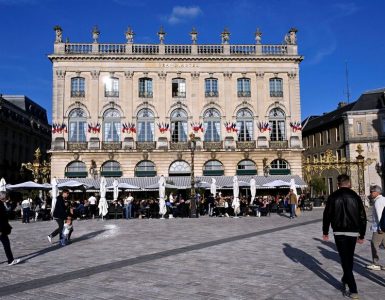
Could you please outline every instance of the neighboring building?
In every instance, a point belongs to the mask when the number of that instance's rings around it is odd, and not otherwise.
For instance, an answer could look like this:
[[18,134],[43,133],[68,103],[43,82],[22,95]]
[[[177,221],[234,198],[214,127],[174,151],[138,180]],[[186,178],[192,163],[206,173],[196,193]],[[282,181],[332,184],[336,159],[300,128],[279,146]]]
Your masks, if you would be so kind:
[[302,142],[301,131],[295,130],[289,125],[301,121],[300,103],[299,65],[303,58],[297,54],[296,29],[291,29],[285,38],[285,44],[271,45],[261,45],[261,31],[255,33],[255,45],[233,45],[229,43],[230,34],[226,29],[222,34],[222,43],[215,45],[197,45],[197,32],[191,32],[192,45],[165,45],[163,29],[158,33],[160,44],[133,44],[133,31],[129,28],[126,33],[127,44],[109,44],[99,43],[99,30],[93,29],[93,43],[65,43],[62,39],[62,29],[57,25],[54,52],[49,58],[53,64],[53,123],[58,124],[53,129],[51,156],[53,177],[90,177],[95,175],[132,177],[165,175],[170,176],[191,175],[190,133],[196,135],[195,175],[264,175],[264,170],[271,174],[284,174],[301,175]]
[[[331,150],[335,160],[340,162],[347,161],[355,161],[358,154],[356,150],[359,144],[363,150],[362,154],[365,159],[364,182],[365,180],[365,194],[369,194],[369,187],[372,183],[384,186],[383,177],[385,154],[385,89],[380,89],[366,92],[360,96],[358,100],[349,104],[341,102],[336,110],[325,114],[321,116],[311,116],[303,121],[303,131],[302,131],[304,151],[304,160],[314,164],[325,161],[326,150]],[[338,187],[336,179],[339,173],[336,169],[331,168],[323,171],[320,175],[325,180],[327,187],[327,194],[329,194]],[[351,171],[354,186],[357,187],[357,177],[356,168]]]
[[46,110],[25,96],[19,95],[0,95],[0,178],[3,176],[8,183],[16,183],[25,179],[20,175],[21,163],[33,161],[35,150],[39,147],[44,157],[50,147],[51,139],[51,125],[48,123]]

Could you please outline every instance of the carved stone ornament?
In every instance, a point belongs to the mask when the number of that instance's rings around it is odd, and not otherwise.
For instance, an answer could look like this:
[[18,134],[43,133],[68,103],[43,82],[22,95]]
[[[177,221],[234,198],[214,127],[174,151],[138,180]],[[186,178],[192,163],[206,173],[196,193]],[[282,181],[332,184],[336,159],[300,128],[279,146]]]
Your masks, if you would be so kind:
[[194,27],[193,27],[191,32],[190,33],[192,44],[196,44],[197,42],[197,37],[198,33]]
[[100,71],[98,70],[93,70],[92,69],[91,74],[92,79],[97,80],[99,77]]
[[262,33],[259,28],[257,28],[255,34],[255,38],[256,44],[261,44],[261,41]]
[[62,43],[62,32],[63,32],[61,27],[58,25],[57,24],[54,28],[55,34],[56,32],[55,43]]
[[75,161],[79,160],[79,156],[80,157],[78,153],[73,153],[73,157]]
[[283,155],[282,151],[278,150],[280,151],[277,151],[277,155],[278,159],[281,159],[282,157],[282,153]]
[[190,73],[192,74],[191,75],[192,79],[196,80],[197,79],[199,78],[200,74],[199,72],[195,71]]
[[135,74],[131,71],[126,71],[124,72],[125,78],[130,79],[134,78],[133,77],[133,74]]
[[294,71],[290,71],[289,73],[288,71],[288,75],[289,79],[295,79],[297,75],[298,74]]
[[257,79],[263,79],[264,77],[264,72],[260,71],[257,71],[256,74]]
[[92,35],[93,41],[94,43],[98,43],[98,39],[100,34],[100,32],[97,26],[94,26],[92,31]]
[[149,156],[147,152],[143,152],[143,156],[142,154],[144,160],[148,160]]
[[178,160],[182,160],[183,154],[182,156],[182,152],[177,152],[177,158]]
[[163,71],[159,71],[161,72],[158,72],[159,79],[165,80],[167,76],[167,73]]
[[114,158],[114,153],[108,153],[108,156],[109,160],[113,160]]
[[244,159],[249,159],[249,153],[250,152],[246,151],[243,153]]
[[216,159],[216,152],[215,151],[211,151],[210,156],[211,154],[211,159]]
[[65,75],[65,71],[61,70],[56,70],[56,75],[58,79],[64,79]]
[[232,75],[233,74],[229,71],[225,71],[223,74],[226,79],[231,79]]
[[133,44],[133,39],[135,34],[133,30],[132,31],[131,27],[128,27],[127,32],[126,30],[125,34],[127,41],[127,43],[131,44],[132,42]]

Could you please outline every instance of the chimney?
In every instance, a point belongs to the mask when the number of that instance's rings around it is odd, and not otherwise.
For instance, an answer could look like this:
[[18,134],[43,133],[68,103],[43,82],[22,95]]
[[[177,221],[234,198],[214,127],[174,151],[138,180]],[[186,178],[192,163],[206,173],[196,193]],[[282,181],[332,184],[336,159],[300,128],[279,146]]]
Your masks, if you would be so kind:
[[347,102],[342,101],[338,103],[338,108],[337,106],[338,109],[343,107],[347,105]]

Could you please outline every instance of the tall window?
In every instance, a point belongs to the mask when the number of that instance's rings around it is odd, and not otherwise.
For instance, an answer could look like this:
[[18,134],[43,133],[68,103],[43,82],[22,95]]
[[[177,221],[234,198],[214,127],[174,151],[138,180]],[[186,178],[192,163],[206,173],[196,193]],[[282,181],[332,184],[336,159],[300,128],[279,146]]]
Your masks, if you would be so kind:
[[270,133],[270,137],[271,141],[282,141],[286,139],[285,136],[285,114],[283,110],[279,108],[275,108],[270,111],[269,118],[269,122],[271,129]]
[[336,141],[340,141],[341,140],[340,133],[340,128],[339,125],[336,129]]
[[249,97],[251,96],[250,83],[250,79],[246,78],[241,78],[237,80],[237,85],[238,97]]
[[290,168],[288,162],[282,159],[276,159],[272,161],[270,165],[270,174],[275,175],[285,175],[290,174]]
[[103,132],[104,139],[102,139],[106,142],[116,142],[120,141],[121,124],[121,120],[119,111],[115,109],[109,109],[104,113],[103,120]]
[[71,142],[86,142],[86,136],[87,124],[86,113],[81,108],[77,108],[73,110],[72,110],[69,115],[69,135],[68,140]]
[[187,162],[182,160],[177,160],[179,161],[175,161],[170,165],[169,170],[169,175],[172,176],[183,176],[190,175],[191,171],[191,167],[190,166]]
[[75,77],[71,79],[71,97],[85,97],[85,78],[81,77]]
[[330,134],[330,130],[329,128],[326,132],[326,143],[329,144],[331,143]]
[[180,109],[175,109],[171,114],[171,141],[174,142],[183,142],[187,141],[187,114],[184,110]]
[[154,141],[154,126],[155,122],[154,118],[154,114],[150,109],[146,108],[144,108],[138,112],[137,119],[137,140],[140,142],[150,142]]
[[101,175],[107,177],[117,177],[122,176],[122,172],[121,170],[120,163],[116,161],[112,160],[108,161],[107,161],[102,165],[101,170]]
[[144,77],[139,79],[139,97],[146,98],[152,98],[153,96],[153,87],[152,80],[153,79]]
[[86,177],[88,173],[87,172],[86,166],[84,162],[80,161],[72,161],[66,166],[65,171],[65,176],[69,178],[79,178]]
[[270,96],[273,97],[283,97],[283,80],[280,78],[271,78],[270,81]]
[[119,80],[118,78],[110,77],[105,82],[105,97],[119,97]]
[[319,133],[320,137],[320,146],[323,146],[324,144],[324,133],[322,132]]
[[219,111],[213,108],[209,108],[211,109],[206,110],[204,114],[204,140],[209,142],[220,141],[221,131],[221,125],[220,127],[221,117]]
[[147,160],[143,160],[136,165],[135,170],[135,176],[138,177],[152,177],[156,176],[156,168],[155,164],[151,161]]
[[185,79],[181,78],[175,78],[173,79],[172,80],[172,97],[180,97],[185,98],[186,96],[186,86]]
[[240,109],[237,113],[237,117],[236,122],[237,120],[238,137],[238,141],[249,141],[253,140],[253,116],[252,112],[248,109]]
[[205,163],[203,169],[203,175],[206,176],[223,176],[224,174],[224,169],[223,165],[220,161],[216,160],[210,160]]
[[205,96],[208,97],[218,97],[218,80],[214,78],[208,78],[210,79],[205,79]]
[[237,166],[237,172],[236,170],[237,175],[257,175],[257,170],[255,162],[251,160],[246,159],[241,161],[240,161]]
[[363,134],[362,127],[362,122],[358,122],[356,123],[357,129],[357,135],[362,135]]

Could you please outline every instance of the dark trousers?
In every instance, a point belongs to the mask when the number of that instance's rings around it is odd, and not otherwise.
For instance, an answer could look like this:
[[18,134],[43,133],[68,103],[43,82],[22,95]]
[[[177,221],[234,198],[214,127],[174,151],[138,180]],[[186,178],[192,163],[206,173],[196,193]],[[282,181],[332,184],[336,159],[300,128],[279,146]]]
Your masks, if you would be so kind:
[[52,238],[59,234],[60,234],[60,239],[62,239],[62,235],[64,224],[64,219],[55,218],[56,221],[58,225],[58,228],[51,233],[50,236]]
[[353,237],[342,235],[334,235],[336,245],[340,258],[343,271],[342,283],[347,284],[351,293],[357,293],[357,287],[353,273],[353,267],[354,253],[357,240],[357,237]]
[[8,263],[11,263],[14,259],[13,255],[11,250],[10,243],[8,236],[9,235],[1,234],[0,235],[0,239],[3,245],[5,252],[5,253],[7,257]]
[[23,208],[23,218],[22,222],[25,223],[29,223],[30,215],[30,209],[29,207],[27,208]]

